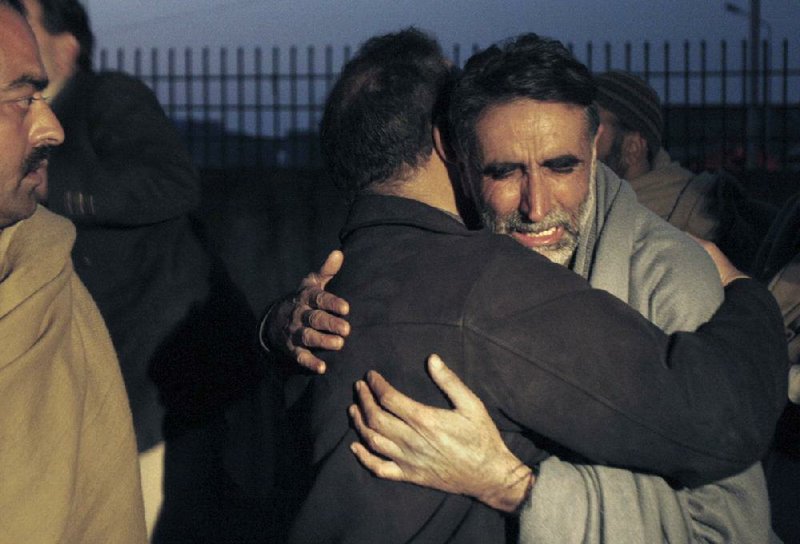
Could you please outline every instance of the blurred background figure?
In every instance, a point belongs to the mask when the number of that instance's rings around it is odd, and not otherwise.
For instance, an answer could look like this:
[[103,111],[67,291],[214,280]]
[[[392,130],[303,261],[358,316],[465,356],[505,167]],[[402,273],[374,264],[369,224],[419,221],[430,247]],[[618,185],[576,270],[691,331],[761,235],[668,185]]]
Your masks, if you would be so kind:
[[156,537],[170,542],[192,533],[214,537],[222,528],[219,502],[228,477],[222,467],[225,447],[231,443],[224,408],[247,395],[260,378],[257,352],[252,347],[253,315],[217,261],[208,254],[189,214],[200,202],[200,182],[184,144],[151,91],[138,80],[122,73],[97,73],[92,70],[93,37],[86,12],[77,0],[24,0],[50,82],[45,92],[67,135],[66,144],[51,155],[49,187],[38,194],[50,209],[71,219],[78,232],[72,256],[76,270],[97,303],[109,329],[119,359],[132,410],[140,461],[148,527],[151,532],[162,501],[162,481],[165,501]]
[[621,71],[609,71],[596,76],[598,91],[597,99],[602,129],[597,146],[598,158],[631,184],[640,202],[673,225],[698,237],[715,242],[739,269],[748,270],[762,239],[769,227],[775,210],[767,204],[748,198],[741,184],[731,175],[723,171],[695,174],[672,159],[662,145],[664,126],[661,103],[658,94],[650,85],[635,75]]

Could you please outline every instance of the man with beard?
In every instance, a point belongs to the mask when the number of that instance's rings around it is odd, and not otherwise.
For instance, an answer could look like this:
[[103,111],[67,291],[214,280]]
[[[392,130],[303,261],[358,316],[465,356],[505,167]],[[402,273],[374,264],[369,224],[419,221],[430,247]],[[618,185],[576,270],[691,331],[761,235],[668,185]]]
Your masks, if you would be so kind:
[[[461,202],[450,183],[435,114],[445,97],[444,61],[436,44],[412,31],[371,39],[347,66],[329,98],[322,124],[322,147],[335,181],[355,199],[342,236],[347,262],[330,287],[352,303],[353,332],[343,350],[330,352],[330,371],[317,378],[296,377],[287,388],[295,438],[310,451],[305,467],[287,474],[300,499],[289,536],[295,541],[406,541],[485,540],[502,528],[502,518],[455,495],[444,496],[409,486],[393,486],[367,477],[348,453],[352,435],[340,413],[352,399],[351,383],[375,366],[426,403],[446,404],[421,373],[420,363],[434,348],[454,363],[487,404],[516,455],[485,455],[483,440],[459,451],[479,452],[466,483],[498,477],[474,495],[495,509],[513,512],[539,484],[540,478],[524,465],[542,459],[525,439],[535,436],[554,450],[577,452],[579,457],[658,472],[680,482],[704,483],[727,471],[706,471],[698,480],[645,458],[666,453],[657,443],[676,428],[670,394],[657,374],[677,372],[695,408],[696,389],[711,380],[724,390],[740,378],[715,374],[704,360],[664,362],[660,355],[643,362],[642,374],[630,373],[631,356],[615,351],[639,344],[620,329],[619,300],[605,296],[592,302],[560,284],[579,279],[542,258],[539,251],[568,262],[580,236],[601,231],[588,211],[597,202],[620,204],[617,214],[633,213],[619,184],[593,192],[593,137],[598,123],[592,105],[594,87],[588,72],[558,43],[527,35],[506,50],[494,49],[470,63],[453,96],[452,109],[475,131],[451,125],[454,144],[472,192],[495,211],[495,222],[521,244],[463,227],[456,214]],[[683,504],[659,478],[641,498],[646,517],[656,516],[656,525],[678,519],[679,527],[646,527],[640,531],[688,538]],[[660,414],[657,437],[624,436],[630,422]],[[492,67],[495,52],[502,58],[499,69],[531,63],[537,68],[504,81]],[[451,493],[467,493],[447,477],[436,484],[379,470],[379,474],[433,486]],[[723,412],[750,402],[763,402],[765,391],[747,387]],[[641,483],[630,473],[609,468],[609,479],[635,492]],[[637,538],[638,525],[629,532],[619,516],[602,537]],[[489,79],[479,83],[482,92],[460,96],[473,67]],[[683,249],[718,281],[710,261],[700,259],[701,249],[687,240]],[[626,404],[625,414],[596,428],[608,405]],[[703,426],[703,436],[716,442],[729,435],[718,423]],[[326,306],[331,296],[309,287],[300,294]],[[514,85],[529,76],[536,82],[527,94],[517,94]],[[761,535],[763,510],[745,520],[759,526],[752,531]],[[768,435],[777,408],[771,411],[758,432]],[[501,436],[487,417],[495,453]],[[460,150],[471,147],[481,142],[470,164]],[[369,443],[396,460],[397,450],[383,451],[381,438]],[[288,305],[277,306],[272,323],[280,322]],[[775,371],[776,388],[785,387],[785,373]],[[737,485],[745,487],[759,476],[754,470]],[[369,384],[380,391],[382,379],[371,372]],[[357,413],[352,412],[361,431],[374,438]],[[361,399],[370,399],[366,384],[357,383]],[[371,467],[369,455],[357,445],[355,451]],[[649,233],[649,215],[636,225]],[[720,296],[719,283],[704,282]],[[706,449],[692,437],[690,449]],[[646,394],[651,378],[661,384]],[[322,314],[312,312],[305,318],[312,323]],[[758,451],[740,471],[756,460],[764,445]],[[597,301],[612,313],[598,312]],[[667,230],[666,240],[681,234]],[[769,392],[770,406],[780,402]],[[717,512],[704,521],[714,525]],[[606,361],[607,349],[617,353]]]
[[37,206],[37,194],[47,183],[47,148],[62,144],[64,133],[41,93],[49,82],[31,29],[25,19],[23,8],[17,0],[0,0],[0,209],[0,411],[0,539],[4,542],[104,542],[141,543],[146,540],[141,492],[130,411],[115,354],[100,314],[72,268],[70,255],[75,231],[69,222]]
[[[471,58],[451,97],[449,140],[484,222],[497,233],[509,235],[521,245],[575,271],[600,288],[625,301],[665,331],[693,330],[711,316],[722,299],[718,278],[710,261],[693,241],[639,205],[631,188],[594,159],[598,117],[593,105],[595,86],[588,72],[560,43],[530,34]],[[531,499],[524,506],[521,520],[524,539],[565,542],[580,535],[594,541],[648,541],[665,536],[671,543],[702,538],[726,540],[761,541],[769,532],[767,500],[760,466],[753,466],[741,475],[699,489],[674,491],[664,479],[606,467],[568,464],[552,458],[541,465]],[[380,412],[364,383],[358,389],[367,418],[353,412],[358,427],[373,448],[393,461],[385,462],[358,445],[354,446],[359,458],[379,475],[479,497],[495,496],[509,478],[482,469],[482,460],[500,456],[511,474],[521,461],[504,453],[497,431],[486,429],[491,420],[479,417],[483,427],[463,418],[416,404],[373,375],[368,382],[389,412]],[[305,313],[305,323],[340,333],[345,326],[315,309],[300,308],[295,314]],[[335,307],[343,302],[309,288],[300,300],[319,298],[317,306]],[[385,442],[386,436],[397,442],[408,440],[413,453]],[[321,338],[296,325],[288,326],[312,341]],[[341,339],[325,339],[332,350]],[[477,436],[494,436],[498,441],[473,439]],[[698,369],[698,384],[708,378]],[[276,334],[272,345],[287,341]],[[577,339],[583,332],[573,323]],[[415,444],[413,436],[428,437]],[[540,326],[554,326],[545,318]],[[374,430],[384,435],[376,441]],[[434,441],[441,447],[424,446]]]

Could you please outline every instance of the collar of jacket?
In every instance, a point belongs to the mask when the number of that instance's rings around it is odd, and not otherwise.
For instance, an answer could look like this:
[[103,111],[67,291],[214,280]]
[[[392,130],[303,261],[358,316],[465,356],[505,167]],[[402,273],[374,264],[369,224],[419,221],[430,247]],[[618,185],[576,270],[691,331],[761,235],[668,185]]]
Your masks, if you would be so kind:
[[371,227],[392,225],[413,227],[433,232],[464,236],[472,236],[486,231],[482,230],[470,230],[462,223],[460,219],[440,209],[428,205],[416,200],[394,196],[373,194],[362,194],[357,197],[350,209],[347,221],[340,233],[340,240],[344,243],[345,239],[358,230]]

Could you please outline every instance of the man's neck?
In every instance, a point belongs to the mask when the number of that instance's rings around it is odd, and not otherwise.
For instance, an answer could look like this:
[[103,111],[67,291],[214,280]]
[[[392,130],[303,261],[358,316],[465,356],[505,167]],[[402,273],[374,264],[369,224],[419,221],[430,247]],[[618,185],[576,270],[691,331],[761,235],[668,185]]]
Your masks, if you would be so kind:
[[460,217],[452,182],[449,176],[447,169],[435,151],[427,162],[399,180],[387,182],[374,188],[374,192],[416,200],[423,203],[441,210],[455,217]]

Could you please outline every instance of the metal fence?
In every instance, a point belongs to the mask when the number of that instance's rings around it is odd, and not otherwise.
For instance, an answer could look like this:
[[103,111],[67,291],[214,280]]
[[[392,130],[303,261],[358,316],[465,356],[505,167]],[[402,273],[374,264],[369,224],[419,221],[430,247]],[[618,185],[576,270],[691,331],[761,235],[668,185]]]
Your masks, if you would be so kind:
[[[316,130],[325,99],[340,69],[352,53],[350,47],[321,49],[292,47],[287,50],[276,48],[200,50],[100,51],[98,67],[129,72],[145,81],[155,92],[167,112],[183,133],[197,165],[202,168],[318,168],[320,161]],[[620,46],[587,44],[580,48],[569,45],[575,55],[593,70],[623,69],[642,75],[659,93],[665,110],[665,142],[673,157],[696,169],[724,167],[735,171],[744,168],[747,153],[756,160],[748,166],[775,171],[800,170],[800,69],[798,49],[785,40],[776,46],[765,41],[760,49],[762,61],[755,80],[748,65],[748,43],[743,41],[736,47],[724,41],[711,47],[707,42],[634,46],[628,42]],[[478,47],[463,49],[456,44],[450,51],[450,58],[459,65]]]

